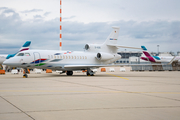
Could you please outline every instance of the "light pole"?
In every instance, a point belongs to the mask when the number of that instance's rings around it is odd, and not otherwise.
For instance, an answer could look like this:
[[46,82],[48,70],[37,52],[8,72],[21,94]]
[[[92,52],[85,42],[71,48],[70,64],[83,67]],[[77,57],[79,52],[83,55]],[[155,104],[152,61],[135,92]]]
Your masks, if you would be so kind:
[[157,45],[157,53],[159,56],[159,45]]
[[126,62],[126,48],[125,50],[125,64]]

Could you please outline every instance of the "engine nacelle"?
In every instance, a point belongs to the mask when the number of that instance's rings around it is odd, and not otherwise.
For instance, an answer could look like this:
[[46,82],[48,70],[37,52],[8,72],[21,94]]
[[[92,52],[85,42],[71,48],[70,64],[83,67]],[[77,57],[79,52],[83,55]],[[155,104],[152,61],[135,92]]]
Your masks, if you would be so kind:
[[97,53],[96,59],[97,58],[99,60],[104,61],[109,60],[114,58],[114,55],[108,53],[104,53],[100,52],[102,53]]
[[86,51],[93,52],[97,52],[101,50],[102,46],[101,44],[86,44],[84,48]]

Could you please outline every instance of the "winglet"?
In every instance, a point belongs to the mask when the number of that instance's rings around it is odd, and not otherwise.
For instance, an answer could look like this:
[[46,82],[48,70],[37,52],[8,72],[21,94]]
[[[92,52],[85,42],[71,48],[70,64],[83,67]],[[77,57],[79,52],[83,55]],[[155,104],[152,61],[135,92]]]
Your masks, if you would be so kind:
[[147,50],[145,46],[141,46],[142,49],[146,51]]
[[21,48],[19,51],[19,52],[27,50],[29,50],[29,49],[31,42],[32,41],[26,41],[26,42]]
[[29,47],[31,43],[31,41],[26,41],[26,43],[21,47]]

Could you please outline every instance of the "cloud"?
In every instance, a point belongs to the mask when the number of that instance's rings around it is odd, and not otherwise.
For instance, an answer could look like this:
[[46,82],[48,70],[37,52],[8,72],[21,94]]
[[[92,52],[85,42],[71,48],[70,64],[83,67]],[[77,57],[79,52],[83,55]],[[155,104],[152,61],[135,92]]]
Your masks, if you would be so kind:
[[47,16],[52,12],[47,12],[43,14],[45,15],[43,16]]
[[68,17],[64,17],[63,20],[66,20],[75,18],[77,16],[72,16]]
[[21,11],[21,13],[27,13],[38,12],[42,12],[44,10],[40,9],[33,9],[29,10]]
[[41,19],[44,18],[40,15],[36,15],[35,14],[34,19]]
[[[180,21],[164,21],[160,20],[154,21],[144,21],[140,22],[131,20],[132,21],[128,21],[120,20],[121,21],[107,22],[94,22],[86,24],[82,22],[73,21],[63,21],[62,25],[63,45],[63,50],[83,50],[85,43],[103,43],[106,39],[112,30],[111,26],[119,26],[120,28],[119,39],[118,44],[127,46],[140,47],[141,45],[145,45],[149,51],[156,51],[157,45],[160,45],[160,51],[175,51],[175,52],[179,51],[180,41],[179,43],[180,37]],[[25,41],[29,40],[32,41],[31,48],[34,49],[50,49],[59,50],[59,18],[48,20],[50,21],[45,21],[42,16],[38,15],[34,16],[34,18],[29,20],[23,21],[17,12],[12,9],[8,8],[2,8],[6,10],[0,14],[0,53],[13,53],[19,49],[23,45]],[[10,16],[4,15],[9,12],[14,13]],[[74,15],[68,19],[76,17]],[[118,50],[122,51],[125,49],[120,49]]]

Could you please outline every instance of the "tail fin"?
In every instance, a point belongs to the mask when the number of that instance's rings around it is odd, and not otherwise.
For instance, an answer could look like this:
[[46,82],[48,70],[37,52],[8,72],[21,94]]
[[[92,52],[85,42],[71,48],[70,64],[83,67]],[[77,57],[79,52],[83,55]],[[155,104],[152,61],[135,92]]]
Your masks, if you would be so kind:
[[21,48],[19,51],[19,52],[27,50],[29,50],[29,49],[31,42],[32,41],[26,41],[26,42]]
[[147,57],[152,57],[152,56],[147,50],[145,46],[141,46],[141,47],[143,50],[144,55]]
[[145,51],[143,51],[144,55],[147,57],[152,57],[152,56],[149,52]]
[[[141,57],[141,59],[146,60],[146,61],[150,61],[150,62],[156,62],[156,60],[160,60],[160,58],[158,56],[153,56],[147,50],[145,46],[141,46],[142,49],[143,49],[143,52],[146,57]],[[155,60],[155,59],[157,59]]]
[[113,27],[112,26],[113,30],[106,40],[104,44],[109,45],[116,45],[117,43],[118,38],[119,34],[119,29],[121,28],[117,27]]
[[17,53],[14,54],[10,54],[5,58],[8,59],[15,56],[18,52],[25,51],[25,50],[29,50],[29,49],[31,42],[32,41],[26,41],[26,42]]
[[112,26],[113,30],[106,40],[103,44],[104,45],[102,45],[104,49],[103,48],[104,52],[117,53],[118,48],[121,48],[119,47],[124,48],[139,49],[143,50],[142,49],[142,48],[129,47],[125,46],[121,46],[117,44],[119,33],[120,28],[118,27],[113,27]]
[[147,51],[146,47],[145,46],[141,46],[142,49],[146,51]]

